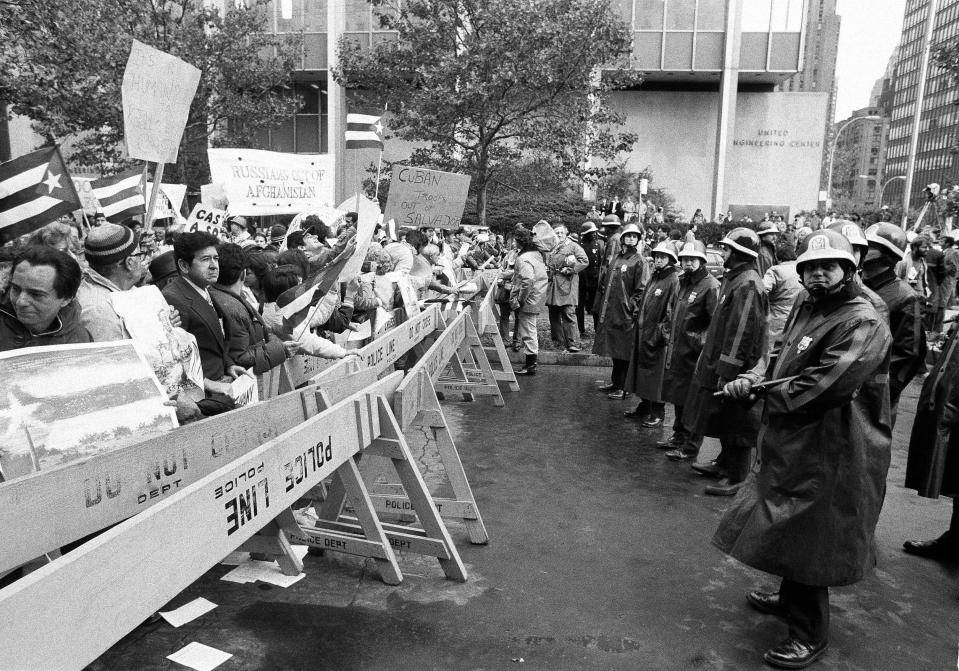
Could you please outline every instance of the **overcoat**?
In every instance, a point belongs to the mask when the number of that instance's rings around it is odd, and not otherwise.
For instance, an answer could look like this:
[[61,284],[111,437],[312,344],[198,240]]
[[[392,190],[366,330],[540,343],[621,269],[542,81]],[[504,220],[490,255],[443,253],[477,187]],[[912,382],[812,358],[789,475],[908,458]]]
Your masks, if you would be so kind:
[[890,393],[893,404],[897,401],[902,392],[925,361],[927,350],[926,338],[922,320],[922,303],[920,298],[907,283],[897,278],[894,270],[890,269],[868,280],[866,285],[879,296],[887,307],[889,324],[892,340],[890,360]]
[[753,369],[760,361],[767,350],[767,337],[766,294],[754,262],[744,262],[727,269],[720,287],[719,304],[711,319],[704,346],[695,368],[693,382],[685,405],[689,408],[690,416],[695,418],[694,433],[734,440],[744,447],[752,447],[755,443],[757,424],[746,406],[713,397],[713,393],[724,383],[734,379],[741,373]]
[[662,268],[653,270],[642,299],[636,321],[635,335],[624,390],[638,394],[640,398],[655,402],[663,401],[663,381],[674,299],[678,292],[677,268],[672,264]]
[[638,253],[637,247],[623,247],[610,266],[603,293],[599,301],[599,307],[593,351],[596,354],[626,361],[630,359],[633,343],[635,324],[634,318],[640,305],[649,276],[648,264],[642,254]]
[[[546,295],[546,305],[557,306],[577,306],[579,298],[579,273],[587,268],[589,261],[584,249],[573,240],[567,239],[546,255],[546,262],[549,278],[549,283]],[[576,260],[573,264],[568,263],[570,257]],[[572,274],[564,274],[563,270],[568,270]]]
[[815,301],[807,294],[792,313],[784,333],[783,346],[767,379],[793,378],[766,391],[758,448],[760,459],[720,523],[712,541],[717,547],[748,565],[798,583],[819,586],[848,585],[860,580],[875,563],[874,534],[883,500],[891,449],[890,409],[888,391],[890,336],[887,326],[856,285],[849,283],[836,295]]
[[923,383],[911,432],[905,482],[907,488],[916,490],[921,497],[937,498],[941,495],[959,497],[959,431],[955,428],[959,420],[959,339],[958,330],[954,326],[935,363]]
[[663,385],[663,400],[679,406],[684,405],[696,364],[704,345],[711,318],[717,307],[719,295],[719,281],[709,273],[703,264],[698,270],[691,274],[683,273],[679,278],[679,289],[674,303]]

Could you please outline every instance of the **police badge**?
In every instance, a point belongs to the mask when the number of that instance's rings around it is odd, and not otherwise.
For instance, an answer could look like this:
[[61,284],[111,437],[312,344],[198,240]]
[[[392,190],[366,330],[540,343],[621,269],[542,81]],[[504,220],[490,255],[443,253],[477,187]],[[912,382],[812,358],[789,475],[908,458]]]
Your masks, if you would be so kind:
[[813,340],[812,337],[805,336],[802,337],[797,345],[797,353],[800,353],[807,349]]
[[694,292],[691,292],[688,298],[688,303],[691,304],[695,301],[697,296],[697,292],[693,291]]
[[661,288],[657,288],[654,292],[654,296],[658,296],[657,297],[662,295],[662,290]]

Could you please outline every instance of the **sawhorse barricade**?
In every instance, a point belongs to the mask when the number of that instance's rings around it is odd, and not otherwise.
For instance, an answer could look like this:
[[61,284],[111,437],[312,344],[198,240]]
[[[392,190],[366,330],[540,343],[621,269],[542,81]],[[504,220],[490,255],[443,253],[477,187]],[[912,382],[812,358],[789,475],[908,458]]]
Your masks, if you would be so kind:
[[489,289],[472,313],[474,326],[479,336],[488,335],[492,337],[494,347],[484,349],[485,354],[489,357],[495,357],[495,362],[500,369],[493,368],[494,358],[489,358],[494,379],[498,382],[506,382],[509,390],[513,392],[518,392],[520,388],[517,380],[498,326],[499,322],[499,307],[494,300],[498,288],[495,280],[491,281],[487,280],[490,284]]
[[[336,472],[365,493],[354,459],[362,450],[372,449],[408,466],[400,474],[416,498],[423,527],[450,548],[450,559],[440,559],[446,573],[465,580],[466,572],[428,493],[386,397],[394,393],[402,376],[398,373],[381,380],[208,473],[167,498],[110,529],[70,553],[28,575],[0,591],[0,669],[82,669],[238,547],[270,525],[311,488]],[[375,515],[369,511],[369,541],[378,543],[387,562],[395,566],[395,556]],[[368,497],[359,496],[367,511],[371,510]]]
[[[442,518],[455,520],[465,525],[471,544],[486,544],[489,538],[435,390],[434,385],[448,362],[458,360],[460,350],[472,328],[468,307],[443,330],[430,347],[407,373],[391,401],[402,432],[419,429],[426,430],[428,441],[433,440],[453,493],[453,498],[432,498]],[[379,469],[364,456],[360,468],[368,483],[374,508],[382,515],[417,516],[422,522],[421,503],[415,500],[402,484],[382,482],[392,474]],[[304,531],[337,530],[350,522],[341,515],[348,496],[344,488],[333,483],[327,498],[317,510],[319,518],[316,528]],[[410,533],[413,527],[385,524],[388,537],[393,533]],[[425,554],[431,554],[429,545],[419,543],[418,548]]]

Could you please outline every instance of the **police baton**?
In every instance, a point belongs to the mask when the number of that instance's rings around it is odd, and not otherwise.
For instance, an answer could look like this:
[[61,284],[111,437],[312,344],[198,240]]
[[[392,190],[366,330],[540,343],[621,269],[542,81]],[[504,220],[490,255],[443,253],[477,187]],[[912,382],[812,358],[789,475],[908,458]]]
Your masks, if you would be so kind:
[[[787,377],[764,381],[754,385],[750,389],[750,394],[762,394],[772,387],[792,381],[799,376],[790,376]],[[720,397],[726,395],[722,389],[713,393],[713,397]]]

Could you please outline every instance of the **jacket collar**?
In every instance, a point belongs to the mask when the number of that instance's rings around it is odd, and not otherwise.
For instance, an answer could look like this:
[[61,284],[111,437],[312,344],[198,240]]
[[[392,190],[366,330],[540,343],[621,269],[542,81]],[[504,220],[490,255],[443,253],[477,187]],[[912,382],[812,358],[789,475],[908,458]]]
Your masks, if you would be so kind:
[[898,279],[893,268],[887,268],[887,269],[876,275],[868,279],[863,276],[863,280],[864,284],[874,291],[884,287],[894,282]]
[[55,335],[63,330],[64,326],[64,318],[74,314],[76,309],[74,300],[62,308],[55,317],[49,328],[44,331],[37,333],[32,332],[29,328],[19,320],[7,296],[3,300],[0,304],[0,312],[11,318],[21,327],[35,337]]
[[703,279],[708,274],[708,270],[704,263],[695,271],[691,273],[683,272],[682,278],[686,283],[693,284],[697,283]]
[[83,276],[84,280],[94,285],[100,286],[107,289],[112,292],[119,292],[121,290],[116,284],[93,269],[88,267],[85,271]]

